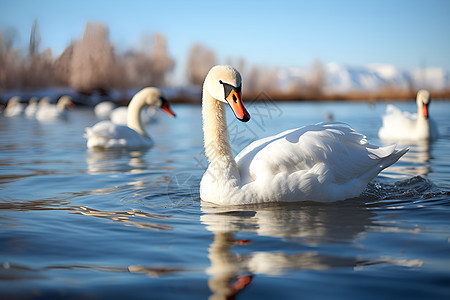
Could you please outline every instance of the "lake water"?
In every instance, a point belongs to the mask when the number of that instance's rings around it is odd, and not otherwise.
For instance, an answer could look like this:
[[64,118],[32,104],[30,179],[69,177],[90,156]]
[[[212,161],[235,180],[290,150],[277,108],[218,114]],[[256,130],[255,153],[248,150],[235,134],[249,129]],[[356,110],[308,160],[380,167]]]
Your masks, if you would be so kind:
[[[88,152],[83,137],[84,128],[97,122],[91,108],[75,108],[68,121],[44,123],[24,118],[0,118],[0,299],[29,298],[85,298],[208,299],[232,299],[235,294],[241,299],[450,299],[450,101],[434,101],[430,108],[431,115],[438,122],[441,137],[432,143],[411,145],[411,151],[395,165],[381,173],[359,198],[328,204],[311,202],[286,205],[240,207],[216,207],[199,201],[199,183],[206,166],[202,145],[201,108],[197,105],[173,105],[177,119],[159,113],[157,122],[146,126],[156,145],[147,151]],[[239,151],[252,140],[277,133],[283,130],[324,121],[330,113],[336,121],[345,122],[368,137],[370,143],[379,144],[377,133],[387,103],[320,102],[276,103],[264,98],[261,103],[246,102],[253,120],[245,124],[236,121],[228,109],[229,126],[233,149]],[[415,102],[398,102],[400,108],[415,112]]]

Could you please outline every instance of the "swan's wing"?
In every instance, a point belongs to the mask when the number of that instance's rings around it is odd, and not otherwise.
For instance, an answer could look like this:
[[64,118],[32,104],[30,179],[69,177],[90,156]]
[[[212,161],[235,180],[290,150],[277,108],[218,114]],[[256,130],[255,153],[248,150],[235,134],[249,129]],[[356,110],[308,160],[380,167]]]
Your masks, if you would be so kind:
[[254,181],[257,177],[274,176],[280,173],[292,174],[299,173],[315,174],[320,182],[326,182],[338,184],[342,184],[359,177],[366,176],[370,179],[377,175],[380,171],[396,161],[403,154],[396,154],[395,145],[384,147],[377,147],[369,144],[363,135],[359,134],[347,125],[340,123],[321,123],[287,131],[278,135],[254,142],[244,149],[236,158],[241,175],[242,184]]
[[143,137],[135,131],[129,127],[117,124],[106,120],[107,121],[102,121],[90,128],[86,128],[86,132],[84,136],[88,141],[87,144],[89,148],[99,147],[104,148],[118,148],[122,147],[133,148],[137,148],[151,145],[151,140]]
[[18,103],[11,107],[9,109],[5,110],[5,116],[10,117],[18,116],[22,114],[23,114],[24,110],[24,104],[20,103]]
[[133,131],[129,127],[116,124],[110,121],[101,121],[96,124],[90,128],[86,128],[86,136],[89,137],[94,136],[107,138],[112,139],[117,139],[131,135],[131,131]]
[[57,105],[47,105],[38,109],[38,110],[36,113],[36,119],[38,119],[40,121],[51,121],[57,119],[59,115],[59,112],[56,106]]
[[28,105],[25,109],[25,115],[30,118],[35,116],[36,112],[37,112],[38,106],[36,103],[32,103]]

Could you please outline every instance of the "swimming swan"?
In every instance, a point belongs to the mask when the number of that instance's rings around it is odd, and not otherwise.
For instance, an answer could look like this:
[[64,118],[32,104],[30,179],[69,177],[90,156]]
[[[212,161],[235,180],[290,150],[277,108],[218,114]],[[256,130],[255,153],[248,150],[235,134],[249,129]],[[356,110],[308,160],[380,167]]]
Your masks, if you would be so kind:
[[32,97],[29,101],[29,102],[26,108],[25,109],[25,116],[28,118],[34,118],[37,112],[38,108],[38,98],[36,97]]
[[438,137],[438,131],[435,123],[429,116],[429,106],[431,102],[431,94],[426,90],[422,89],[418,91],[416,99],[417,107],[417,114],[411,114],[408,112],[402,112],[400,109],[393,105],[389,104],[386,109],[386,113],[383,117],[383,124],[378,133],[380,139],[399,141],[407,141],[430,140]]
[[106,120],[110,118],[110,115],[111,113],[116,107],[115,103],[110,101],[105,101],[98,103],[94,108],[94,112],[97,118],[101,120]]
[[[116,124],[127,125],[128,115],[128,107],[126,106],[121,106],[112,110],[109,116],[110,120],[114,123]],[[143,109],[141,112],[140,117],[143,125],[144,124],[148,124],[152,122],[155,118],[156,111],[154,107],[149,106],[147,109]]]
[[249,121],[250,117],[241,100],[241,77],[238,71],[229,66],[215,66],[208,72],[203,87],[202,108],[205,153],[210,165],[204,174],[200,184],[200,196],[202,200],[222,205],[236,205],[274,202],[315,201],[329,202],[355,197],[361,194],[370,180],[385,168],[396,162],[408,149],[395,150],[395,145],[380,147],[369,144],[363,135],[358,133],[348,126],[340,123],[321,123],[290,130],[253,142],[234,158],[230,145],[223,102],[229,104],[238,120],[245,122]]
[[67,119],[68,115],[68,108],[72,109],[74,106],[70,96],[65,95],[60,97],[56,105],[49,104],[45,104],[45,102],[39,102],[39,107],[35,115],[37,120],[44,122],[49,122],[54,121],[60,119]]
[[4,114],[7,117],[12,117],[21,116],[24,112],[25,106],[24,104],[20,102],[20,97],[16,96],[14,96],[10,98],[5,109]]
[[146,106],[155,106],[159,107],[171,115],[175,116],[168,103],[157,88],[147,87],[135,94],[128,106],[128,117],[127,126],[116,124],[108,120],[102,121],[90,128],[86,128],[86,133],[84,136],[87,140],[87,148],[102,148],[106,149],[113,148],[144,148],[152,146],[153,142],[143,127],[140,115],[141,110]]

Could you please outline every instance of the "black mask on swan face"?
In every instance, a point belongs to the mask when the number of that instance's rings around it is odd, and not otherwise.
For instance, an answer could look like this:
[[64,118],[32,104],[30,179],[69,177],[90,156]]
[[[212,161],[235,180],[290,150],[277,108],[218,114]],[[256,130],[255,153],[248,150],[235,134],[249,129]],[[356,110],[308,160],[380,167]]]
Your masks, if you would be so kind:
[[235,115],[237,119],[243,122],[246,122],[250,120],[250,115],[245,108],[241,100],[241,84],[237,87],[234,86],[227,83],[225,83],[221,80],[219,80],[219,83],[223,85],[224,91],[224,98],[228,104],[229,104]]

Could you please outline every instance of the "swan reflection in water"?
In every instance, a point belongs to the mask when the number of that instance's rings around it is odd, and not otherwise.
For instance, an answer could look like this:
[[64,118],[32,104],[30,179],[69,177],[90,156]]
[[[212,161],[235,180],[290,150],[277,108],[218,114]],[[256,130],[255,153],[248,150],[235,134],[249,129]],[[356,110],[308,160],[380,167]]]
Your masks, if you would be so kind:
[[99,149],[88,149],[86,160],[89,174],[98,174],[114,172],[142,172],[148,168],[147,162],[142,158],[148,150],[145,149],[137,151],[130,151],[125,149],[109,150],[107,151]]
[[[209,248],[209,257],[211,264],[207,271],[210,276],[208,284],[213,294],[209,299],[228,299],[232,298],[251,283],[254,275],[261,274],[272,276],[279,276],[287,272],[297,270],[324,270],[336,268],[350,268],[357,270],[374,265],[385,264],[409,267],[419,267],[424,263],[416,259],[411,260],[382,257],[375,259],[364,259],[359,256],[346,256],[323,254],[320,250],[321,245],[357,244],[358,240],[367,233],[368,229],[375,232],[378,225],[372,221],[376,215],[365,207],[362,198],[343,202],[327,204],[319,203],[299,203],[264,206],[229,207],[217,206],[205,202],[201,203],[202,212],[201,221],[209,231],[214,232],[214,240]],[[234,235],[241,231],[255,233],[259,236],[275,237],[282,240],[275,243],[269,243],[254,245],[250,241],[236,239]],[[293,253],[291,245],[288,253],[282,250],[280,243],[297,243],[301,245],[297,253]],[[237,255],[232,252],[234,246],[241,247],[249,247],[245,255]],[[311,247],[317,250],[310,251]]]

